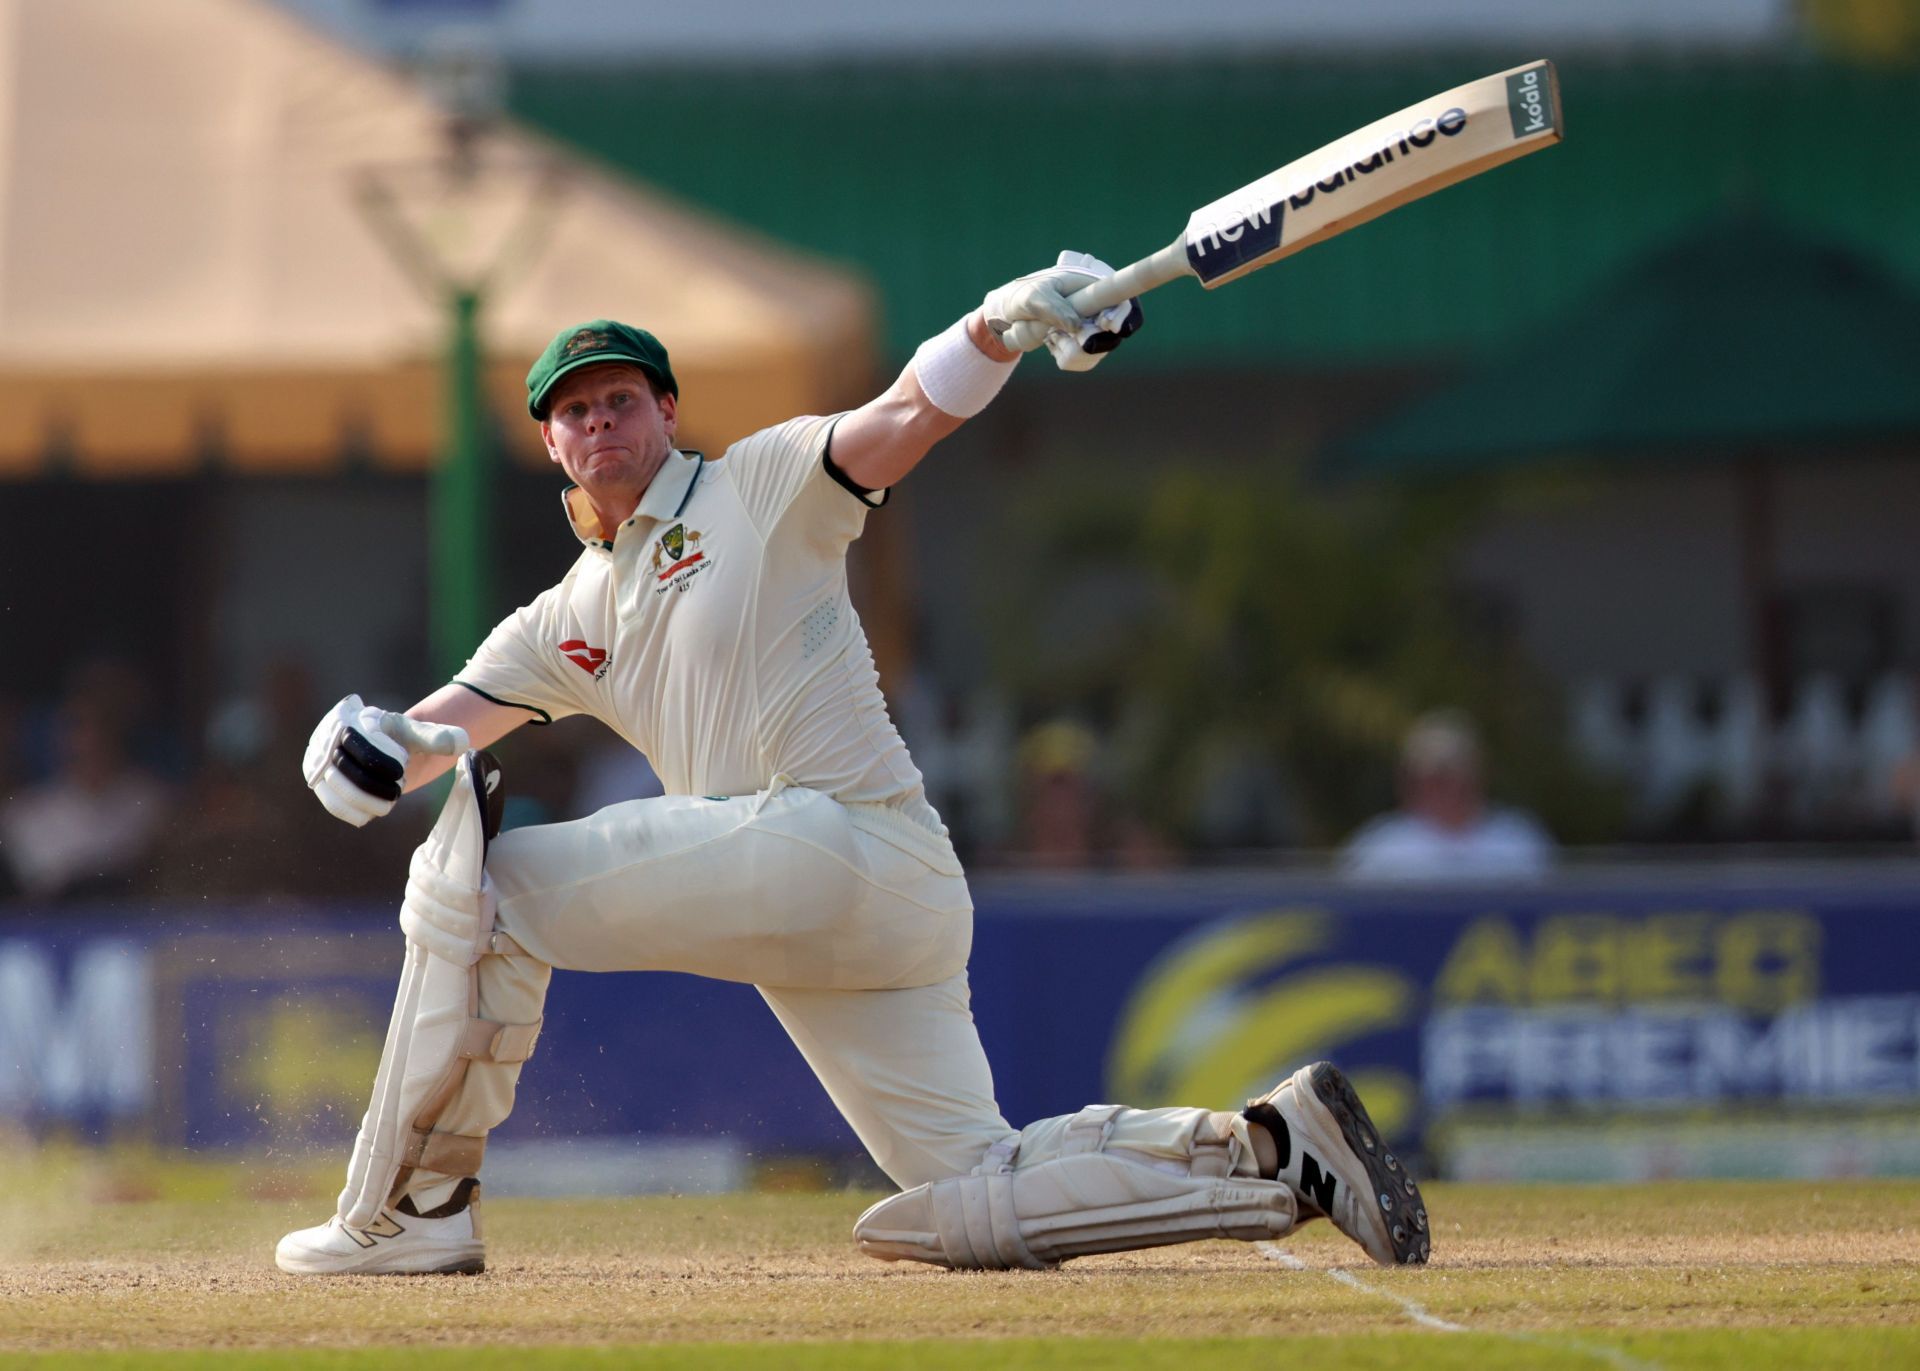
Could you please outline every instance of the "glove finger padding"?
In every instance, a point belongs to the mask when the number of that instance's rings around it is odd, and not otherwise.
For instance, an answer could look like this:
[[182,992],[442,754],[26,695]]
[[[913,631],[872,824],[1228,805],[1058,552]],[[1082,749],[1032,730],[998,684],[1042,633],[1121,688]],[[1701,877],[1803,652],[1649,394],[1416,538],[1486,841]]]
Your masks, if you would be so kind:
[[377,799],[392,801],[399,798],[405,771],[404,752],[399,758],[381,744],[387,741],[382,734],[378,740],[354,727],[343,732],[333,763],[343,776],[361,790]]
[[987,293],[981,308],[985,322],[1008,346],[1024,352],[1040,346],[1049,330],[1077,333],[1084,322],[1065,297],[1093,282],[1114,275],[1113,268],[1095,256],[1071,250],[1063,250],[1052,267],[1024,275]]
[[1145,315],[1138,299],[1134,298],[1104,311],[1071,335],[1060,331],[1049,332],[1044,343],[1060,370],[1078,372],[1089,371],[1142,326]]
[[326,767],[330,764],[341,737],[364,706],[358,694],[349,694],[321,719],[312,733],[303,758],[303,776],[310,787],[318,784]]
[[[1115,275],[1112,266],[1091,254],[1062,250],[1054,267],[1001,288],[1004,292],[1029,280],[1044,279],[1061,298],[1069,316],[1064,320],[1055,314],[1045,318],[1036,313],[1012,320],[1003,330],[995,325],[989,308],[988,323],[998,331],[1003,345],[1023,353],[1045,344],[1060,370],[1089,371],[1102,357],[1139,329],[1145,317],[1137,297],[1104,309],[1088,320],[1074,312],[1069,297],[1093,283]],[[989,294],[985,307],[993,305],[997,292]]]
[[331,769],[322,782],[313,787],[317,798],[326,810],[335,817],[356,827],[362,827],[368,822],[390,812],[395,802],[373,798]]
[[413,752],[457,756],[468,749],[468,734],[460,727],[413,720],[404,715],[365,705],[356,693],[343,698],[316,727],[303,758],[303,775],[329,813],[357,827],[390,811],[403,792],[408,761]]
[[[351,694],[343,698],[316,726],[302,760],[303,778],[329,813],[357,828],[391,811],[400,788],[397,782],[383,783],[378,779],[398,762],[400,776],[404,774],[406,754],[388,738],[369,738],[360,721],[381,712],[364,706],[359,696]],[[355,741],[351,756],[343,749],[350,737]],[[391,790],[391,796],[374,792]]]
[[[1020,278],[989,293],[982,304],[983,317],[988,327],[1010,346],[1025,352],[1040,344],[1038,339],[1021,346],[1009,340],[1010,332],[1017,323],[1028,322],[1045,329],[1072,329],[1081,319],[1068,303],[1057,278],[1060,274],[1050,270]],[[1065,279],[1084,284],[1084,278],[1071,274]]]

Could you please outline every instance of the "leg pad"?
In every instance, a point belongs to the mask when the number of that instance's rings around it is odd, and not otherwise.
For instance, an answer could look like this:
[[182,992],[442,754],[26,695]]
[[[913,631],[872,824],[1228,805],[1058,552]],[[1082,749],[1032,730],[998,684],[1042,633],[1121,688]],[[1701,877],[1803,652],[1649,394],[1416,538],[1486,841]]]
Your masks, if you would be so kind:
[[[502,794],[497,764],[485,753],[469,752],[456,764],[454,784],[436,826],[415,855],[403,923],[408,932],[407,954],[370,1106],[362,1122],[337,1211],[350,1229],[370,1225],[415,1168],[468,1177],[478,1171],[485,1139],[433,1133],[433,1125],[453,1097],[472,1061],[520,1063],[532,1055],[541,1023],[505,1025],[478,1018],[478,959],[490,955],[512,955],[521,949],[493,930],[485,866],[488,843],[498,830]],[[420,889],[438,891],[446,910],[479,920],[452,933],[421,913]]]
[[975,1173],[916,1187],[872,1206],[854,1225],[860,1250],[883,1260],[913,1260],[966,1269],[1048,1268],[1073,1257],[1215,1238],[1262,1240],[1285,1236],[1295,1225],[1294,1193],[1284,1183],[1230,1175],[1224,1164],[1228,1150],[1224,1136],[1202,1126],[1187,1167],[1177,1168],[1109,1144],[1119,1107],[1095,1106],[1069,1124],[1059,1156],[1017,1167],[1014,1148],[998,1145]]

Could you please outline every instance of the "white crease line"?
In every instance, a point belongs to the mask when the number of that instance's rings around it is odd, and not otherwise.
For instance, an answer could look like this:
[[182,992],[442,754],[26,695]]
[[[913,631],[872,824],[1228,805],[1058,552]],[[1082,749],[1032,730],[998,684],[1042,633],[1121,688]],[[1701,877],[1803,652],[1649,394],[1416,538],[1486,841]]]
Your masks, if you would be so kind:
[[[1397,1304],[1415,1323],[1444,1332],[1467,1332],[1467,1327],[1435,1317],[1414,1300],[1368,1285],[1344,1269],[1324,1269],[1322,1274],[1364,1293],[1387,1299]],[[1291,1269],[1303,1271],[1312,1269],[1291,1253],[1269,1242],[1257,1242],[1254,1247],[1265,1257]]]
[[[1552,1338],[1517,1331],[1486,1330],[1493,1335],[1521,1343],[1583,1354],[1601,1360],[1622,1371],[1662,1371],[1658,1364],[1642,1361],[1612,1347],[1575,1340]],[[1355,1290],[1393,1302],[1414,1322],[1437,1331],[1455,1333],[1474,1331],[1465,1326],[1436,1317],[1414,1300],[1369,1284],[1344,1269],[1322,1268],[1320,1273]],[[1291,1270],[1304,1271],[1315,1270],[1292,1253],[1270,1242],[1254,1243],[1257,1251],[1264,1257]]]

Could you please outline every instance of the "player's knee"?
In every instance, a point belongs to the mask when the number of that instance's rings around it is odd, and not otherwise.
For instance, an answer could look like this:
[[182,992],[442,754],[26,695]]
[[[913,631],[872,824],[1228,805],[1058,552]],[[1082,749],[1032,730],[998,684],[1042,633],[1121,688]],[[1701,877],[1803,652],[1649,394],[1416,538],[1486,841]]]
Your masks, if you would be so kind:
[[532,878],[533,859],[539,847],[540,826],[504,831],[495,838],[488,849],[486,867],[502,906],[527,894],[535,883]]
[[981,1123],[953,1122],[941,1132],[925,1132],[912,1136],[897,1131],[885,1142],[869,1139],[869,1148],[883,1171],[902,1190],[970,1174],[992,1158],[996,1143],[1008,1150],[1017,1146],[1020,1137],[997,1118]]

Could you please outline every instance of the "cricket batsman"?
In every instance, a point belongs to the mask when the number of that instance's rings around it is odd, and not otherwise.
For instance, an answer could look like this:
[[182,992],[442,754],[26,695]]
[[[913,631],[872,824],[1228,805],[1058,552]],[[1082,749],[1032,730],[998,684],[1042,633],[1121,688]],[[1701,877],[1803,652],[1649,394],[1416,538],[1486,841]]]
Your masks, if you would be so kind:
[[[551,969],[680,971],[755,985],[878,1165],[902,1190],[859,1216],[853,1236],[868,1255],[962,1268],[1050,1267],[1075,1256],[1211,1238],[1273,1239],[1324,1215],[1381,1263],[1424,1263],[1431,1251],[1425,1202],[1342,1075],[1327,1062],[1302,1068],[1241,1110],[1097,1105],[1015,1129],[1002,1117],[968,1003],[972,906],[961,864],[887,710],[848,584],[844,557],[869,516],[937,443],[992,401],[1032,337],[1066,370],[1088,370],[1140,324],[1137,299],[1082,319],[1064,297],[1113,273],[1103,261],[1068,251],[1054,265],[988,292],[982,305],[924,344],[886,392],[850,413],[794,419],[741,440],[716,461],[674,448],[679,393],[666,349],[648,331],[605,319],[562,330],[529,370],[528,405],[551,459],[568,477],[563,512],[581,551],[561,581],[497,625],[455,680],[399,715],[347,696],[317,726],[304,759],[304,778],[330,813],[356,827],[388,812],[401,794],[455,769],[444,812],[412,859],[400,916],[407,952],[385,1047],[334,1217],[281,1239],[276,1264],[294,1275],[477,1272],[485,1268],[479,1176],[489,1132],[508,1116],[521,1067],[535,1050]],[[483,749],[522,724],[584,714],[598,719],[651,759],[666,795],[613,805],[583,820],[498,833],[501,770]]]

